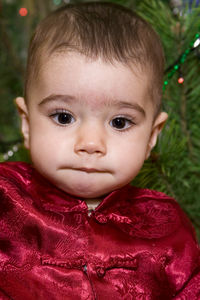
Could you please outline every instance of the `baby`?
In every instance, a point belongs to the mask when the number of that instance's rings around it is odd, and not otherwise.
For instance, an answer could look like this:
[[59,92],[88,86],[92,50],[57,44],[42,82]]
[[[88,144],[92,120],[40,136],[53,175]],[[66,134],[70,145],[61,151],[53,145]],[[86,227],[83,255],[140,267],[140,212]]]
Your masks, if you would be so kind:
[[0,299],[27,300],[98,299],[127,299],[146,300],[185,299],[192,300],[200,298],[199,250],[194,231],[189,221],[175,200],[159,192],[131,187],[130,182],[138,173],[156,143],[157,138],[167,119],[167,114],[161,111],[161,98],[164,58],[160,40],[149,24],[133,12],[116,4],[91,2],[91,3],[67,5],[52,13],[39,24],[31,41],[28,58],[24,98],[18,97],[16,101],[21,118],[25,147],[30,150],[32,165],[21,162],[1,163],[0,171]]

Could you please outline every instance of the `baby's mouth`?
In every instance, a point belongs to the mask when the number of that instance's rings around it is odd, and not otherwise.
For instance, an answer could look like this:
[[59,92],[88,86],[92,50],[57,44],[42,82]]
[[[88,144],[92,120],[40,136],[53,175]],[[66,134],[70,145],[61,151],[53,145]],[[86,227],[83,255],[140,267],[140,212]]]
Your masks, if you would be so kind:
[[67,166],[63,166],[58,169],[63,170],[68,170],[72,169],[70,170],[80,171],[88,173],[111,173],[108,170],[104,169],[89,168],[85,167],[79,167],[73,166],[71,167]]
[[77,170],[83,171],[89,173],[99,172],[103,172],[103,171],[92,168],[80,168]]

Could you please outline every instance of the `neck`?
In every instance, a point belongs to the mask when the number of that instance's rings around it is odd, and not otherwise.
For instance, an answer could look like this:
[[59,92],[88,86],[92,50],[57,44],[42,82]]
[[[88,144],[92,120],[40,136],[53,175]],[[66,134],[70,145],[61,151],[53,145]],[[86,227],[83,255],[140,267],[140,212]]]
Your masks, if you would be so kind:
[[102,199],[103,198],[99,198],[95,199],[84,199],[84,200],[86,203],[88,207],[88,210],[93,210],[101,203]]

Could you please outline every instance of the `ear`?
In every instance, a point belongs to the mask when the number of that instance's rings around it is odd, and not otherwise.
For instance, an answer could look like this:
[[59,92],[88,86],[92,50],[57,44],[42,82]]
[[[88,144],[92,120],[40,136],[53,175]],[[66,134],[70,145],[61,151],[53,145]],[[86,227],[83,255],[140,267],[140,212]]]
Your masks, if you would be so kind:
[[29,148],[29,121],[27,105],[26,106],[25,99],[22,97],[17,97],[15,100],[16,106],[17,104],[18,111],[20,115],[21,119],[21,129],[24,139],[24,145],[28,150]]
[[154,122],[154,123],[152,127],[151,135],[149,141],[147,150],[145,159],[148,159],[150,155],[151,151],[156,144],[157,140],[159,134],[163,128],[167,120],[168,116],[169,115],[165,112],[161,112],[157,117]]

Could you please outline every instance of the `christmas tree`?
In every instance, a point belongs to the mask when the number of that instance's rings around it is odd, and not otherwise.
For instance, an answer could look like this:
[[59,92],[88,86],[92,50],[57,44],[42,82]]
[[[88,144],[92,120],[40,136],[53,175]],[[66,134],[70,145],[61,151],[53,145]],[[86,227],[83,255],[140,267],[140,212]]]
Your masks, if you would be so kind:
[[169,113],[169,120],[149,160],[145,163],[144,167],[139,176],[135,180],[134,184],[159,190],[164,192],[174,197],[186,212],[195,226],[199,236],[200,220],[199,216],[200,212],[199,196],[200,192],[199,184],[200,172],[199,156],[200,157],[199,125],[200,105],[199,101],[200,89],[199,81],[200,55],[200,17],[200,9],[198,5],[198,1],[179,1],[178,6],[173,9],[161,1],[142,1],[137,7],[138,13],[150,22],[161,38],[165,52],[166,60],[166,67],[165,78],[163,88],[163,109]]
[[[157,145],[140,173],[132,183],[137,186],[145,187],[162,191],[175,198],[186,212],[195,226],[200,238],[200,204],[198,200],[200,192],[199,184],[200,176],[200,141],[199,137],[200,127],[199,123],[200,117],[200,104],[199,100],[200,94],[199,74],[200,66],[200,14],[199,1],[184,0],[180,1],[166,1],[146,0],[142,1],[132,0],[112,0],[116,2],[133,9],[145,19],[150,22],[161,38],[166,56],[166,68],[163,86],[163,109],[169,113],[169,119],[160,137]],[[0,43],[1,54],[0,59],[1,64],[0,73],[1,78],[0,85],[1,100],[0,113],[0,161],[11,160],[21,160],[28,161],[29,157],[23,146],[19,125],[19,120],[13,99],[23,93],[23,82],[28,43],[32,33],[37,23],[52,10],[67,2],[83,2],[85,1],[37,0],[4,0],[0,5],[1,38]]]

